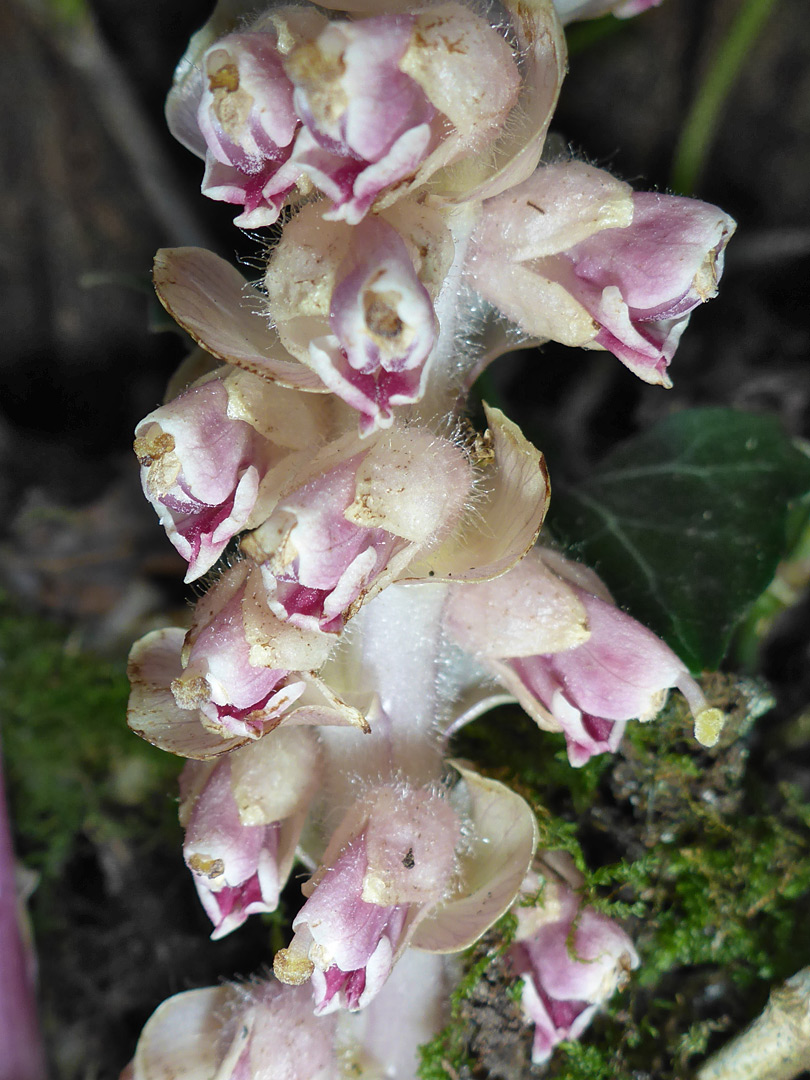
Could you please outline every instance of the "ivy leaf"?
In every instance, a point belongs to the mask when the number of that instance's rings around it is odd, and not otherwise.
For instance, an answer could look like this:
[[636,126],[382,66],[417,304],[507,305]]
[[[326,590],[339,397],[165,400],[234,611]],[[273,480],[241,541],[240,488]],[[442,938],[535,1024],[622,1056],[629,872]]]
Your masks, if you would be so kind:
[[583,482],[553,495],[549,520],[552,531],[568,545],[569,552],[598,570],[620,605],[663,637],[694,672],[718,667],[736,626],[773,578],[778,562],[787,549],[786,532],[791,503],[810,490],[810,458],[795,448],[774,418],[720,408],[703,408],[676,413],[618,448]]

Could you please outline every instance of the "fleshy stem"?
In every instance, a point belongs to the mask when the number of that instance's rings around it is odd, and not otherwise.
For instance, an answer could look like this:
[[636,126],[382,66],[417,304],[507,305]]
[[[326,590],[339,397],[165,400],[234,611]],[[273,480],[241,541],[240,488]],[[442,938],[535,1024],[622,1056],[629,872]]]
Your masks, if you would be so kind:
[[697,1074],[697,1080],[792,1080],[807,1068],[810,1058],[810,968],[805,968],[773,991],[764,1011],[745,1031],[706,1062]]
[[778,0],[743,0],[728,32],[711,62],[684,123],[674,154],[670,184],[673,190],[685,195],[693,194],[699,180],[727,98],[736,81],[744,62]]
[[32,965],[20,932],[19,908],[15,878],[15,863],[3,777],[2,756],[0,751],[0,956],[2,960],[2,976],[0,982],[0,1080],[45,1080],[47,1074],[36,1009],[32,973]]

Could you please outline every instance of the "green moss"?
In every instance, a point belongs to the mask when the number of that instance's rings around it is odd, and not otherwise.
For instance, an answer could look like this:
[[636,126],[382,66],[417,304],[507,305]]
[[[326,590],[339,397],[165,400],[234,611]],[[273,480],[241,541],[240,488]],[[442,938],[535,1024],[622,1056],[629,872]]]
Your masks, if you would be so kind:
[[166,828],[176,829],[175,779],[183,762],[146,744],[129,732],[125,720],[128,686],[124,666],[74,651],[64,629],[20,612],[0,596],[0,727],[7,784],[18,851],[25,862],[40,873],[44,883],[59,878],[80,833],[100,842],[137,834],[148,844],[166,836]]
[[621,1080],[621,1074],[617,1073],[616,1055],[583,1042],[567,1042],[559,1045],[556,1051],[557,1061],[564,1062],[564,1072],[559,1074],[569,1080]]

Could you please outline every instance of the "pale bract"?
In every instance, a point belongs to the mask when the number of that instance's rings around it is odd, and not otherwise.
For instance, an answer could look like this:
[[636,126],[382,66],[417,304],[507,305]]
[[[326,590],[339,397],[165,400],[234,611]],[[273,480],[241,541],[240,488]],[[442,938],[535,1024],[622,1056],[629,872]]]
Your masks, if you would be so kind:
[[619,18],[627,18],[632,17],[661,4],[664,0],[554,0],[556,9],[563,23],[584,19],[595,18],[610,13]]

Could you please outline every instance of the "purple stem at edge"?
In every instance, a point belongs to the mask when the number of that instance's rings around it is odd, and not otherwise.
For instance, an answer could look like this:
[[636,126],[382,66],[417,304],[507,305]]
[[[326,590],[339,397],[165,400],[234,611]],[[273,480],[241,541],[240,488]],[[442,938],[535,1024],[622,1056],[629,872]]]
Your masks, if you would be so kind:
[[0,751],[0,1080],[46,1080],[47,1071],[38,1022],[32,975],[33,964],[21,936],[15,875],[15,863],[3,777],[2,756]]

